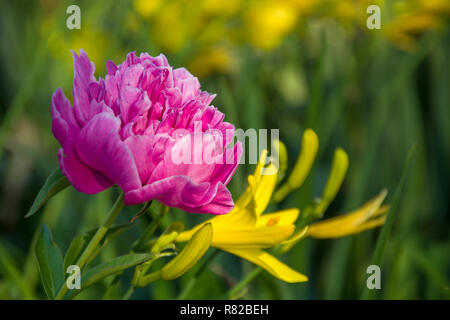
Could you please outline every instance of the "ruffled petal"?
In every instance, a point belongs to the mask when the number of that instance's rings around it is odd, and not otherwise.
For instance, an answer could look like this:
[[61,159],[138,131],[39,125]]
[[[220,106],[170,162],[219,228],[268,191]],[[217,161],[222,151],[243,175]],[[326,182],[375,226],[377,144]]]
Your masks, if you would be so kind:
[[224,149],[224,163],[216,166],[213,173],[212,172],[211,179],[214,181],[219,181],[227,185],[233,176],[238,166],[243,153],[242,146],[241,142],[237,142],[233,149]]
[[[157,157],[153,158],[153,151],[157,151],[155,145],[158,140],[156,136],[152,135],[141,136],[136,134],[135,136],[131,136],[126,139],[125,143],[133,154],[134,159],[142,184],[146,184],[152,172],[158,163],[159,161]],[[157,162],[153,161],[156,160]]]
[[155,199],[168,206],[177,207],[183,210],[193,213],[201,213],[222,214],[227,213],[232,210],[233,206],[231,195],[227,189],[221,184],[212,185],[207,182],[200,184],[193,182],[189,177],[183,176],[173,176],[160,180],[156,181],[136,190],[131,190],[125,194],[124,203],[130,205],[142,203]]
[[69,100],[65,96],[62,90],[58,89],[52,96],[52,104],[51,108],[52,116],[52,130],[54,135],[61,145],[66,152],[72,149],[73,142],[80,129],[74,115],[72,107]]
[[179,138],[171,148],[166,151],[164,159],[154,170],[149,180],[149,183],[164,179],[171,176],[184,176],[188,177],[194,182],[198,184],[205,182],[219,182],[210,179],[214,170],[217,165],[215,159],[209,159],[209,161],[205,161],[206,153],[213,153],[210,148],[214,149],[214,141],[210,134],[192,133]]
[[98,172],[91,169],[82,163],[75,154],[68,155],[64,156],[64,152],[61,148],[58,152],[58,157],[61,170],[77,191],[89,194],[94,194],[102,191],[110,187],[113,183],[107,178],[102,174]]
[[140,181],[137,169],[131,152],[124,142],[121,141],[119,136],[120,120],[109,113],[100,113],[93,117],[91,121],[84,126],[77,137],[75,144],[77,154],[82,162],[94,170],[101,172],[112,181],[120,186],[124,192],[138,188],[142,185]]
[[199,95],[200,91],[200,84],[197,78],[192,75],[189,71],[184,68],[180,68],[173,70],[173,75],[175,82],[175,86],[181,91],[182,97],[182,103],[194,99]]
[[196,213],[209,213],[219,215],[226,214],[232,211],[234,207],[234,203],[230,192],[225,185],[219,182],[217,185],[217,190],[215,194],[213,199],[208,204],[198,207]]
[[73,51],[74,67],[73,96],[75,114],[77,119],[80,125],[84,125],[88,121],[87,118],[86,113],[89,108],[90,103],[90,99],[89,84],[96,81],[94,74],[95,68],[94,64],[90,61],[86,53],[82,49],[79,56]]

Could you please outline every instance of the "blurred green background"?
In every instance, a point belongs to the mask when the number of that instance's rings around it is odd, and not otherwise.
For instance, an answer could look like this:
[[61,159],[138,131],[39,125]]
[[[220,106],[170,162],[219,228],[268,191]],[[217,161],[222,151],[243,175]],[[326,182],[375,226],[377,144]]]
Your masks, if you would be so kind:
[[[217,94],[214,103],[237,128],[280,129],[280,138],[288,147],[291,169],[300,149],[301,135],[306,128],[313,128],[319,136],[320,146],[318,158],[304,186],[290,195],[278,208],[298,207],[302,209],[321,193],[327,177],[335,147],[341,146],[349,153],[350,165],[343,187],[325,215],[329,217],[354,209],[386,187],[389,191],[388,203],[400,179],[406,154],[413,144],[417,144],[382,266],[382,287],[377,297],[383,299],[450,299],[450,218],[449,214],[450,142],[450,2],[446,0],[369,1],[345,0],[258,0],[252,1],[234,0],[112,1],[0,0],[0,299],[45,298],[32,248],[40,224],[44,221],[49,225],[60,248],[65,251],[75,234],[97,227],[104,219],[118,190],[109,190],[95,196],[82,195],[70,187],[52,199],[38,214],[27,220],[23,217],[46,178],[57,165],[56,153],[59,147],[51,132],[50,98],[59,86],[71,98],[73,72],[71,50],[84,49],[96,65],[96,76],[104,76],[106,59],[121,63],[129,51],[166,54],[172,67],[184,66],[200,79],[203,89]],[[283,261],[308,276],[309,283],[286,284],[264,272],[250,284],[243,298],[262,299],[357,299],[361,296],[379,229],[336,240],[305,239],[283,257]],[[219,298],[252,269],[252,265],[226,253],[221,253],[203,274],[189,297],[194,299]],[[132,298],[175,299],[188,279],[187,275],[176,281],[155,283],[135,291]],[[130,245],[147,224],[148,216],[135,221],[135,226],[106,247],[98,259],[105,260],[127,252]],[[85,291],[78,298],[121,297],[133,273],[126,272],[121,282],[110,286],[111,278]],[[242,165],[229,185],[236,200],[246,187],[246,177],[254,167]],[[161,231],[174,220],[182,220],[189,227],[207,217],[173,210],[160,227]],[[377,3],[381,8],[381,30],[368,30],[366,7]],[[66,9],[72,3],[81,7],[81,30],[68,30]],[[118,220],[127,223],[140,207],[126,207]]]

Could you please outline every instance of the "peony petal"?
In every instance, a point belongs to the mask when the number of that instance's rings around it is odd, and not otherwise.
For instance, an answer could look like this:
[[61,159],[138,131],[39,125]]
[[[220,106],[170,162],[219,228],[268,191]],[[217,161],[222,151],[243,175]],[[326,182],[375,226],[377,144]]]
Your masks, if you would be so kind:
[[65,96],[62,90],[60,88],[52,95],[52,104],[51,108],[52,116],[52,130],[54,135],[61,145],[66,151],[72,148],[74,140],[80,129],[74,115],[72,106],[69,101]]
[[92,82],[97,82],[94,76],[95,66],[89,59],[86,53],[81,49],[79,57],[73,50],[74,68],[73,95],[75,114],[78,121],[80,125],[84,125],[88,121],[85,114],[89,107],[90,101],[89,84]]
[[143,75],[144,67],[140,63],[127,68],[122,77],[120,85],[120,109],[122,120],[125,123],[132,121],[136,116],[144,114],[150,107],[151,103],[146,92],[138,86]]
[[102,174],[91,169],[83,164],[78,158],[75,154],[64,156],[64,152],[61,148],[58,152],[58,157],[61,170],[71,183],[75,189],[81,192],[89,194],[94,194],[102,191],[110,187],[113,183],[107,178]]
[[95,116],[83,127],[78,136],[75,143],[76,151],[78,156],[82,162],[91,168],[102,173],[112,181],[120,186],[124,192],[135,189],[140,188],[141,184],[133,156],[131,152],[124,142],[121,141],[118,133],[120,126],[120,120],[109,113],[100,113]]
[[140,179],[143,184],[146,184],[153,170],[157,164],[152,161],[152,153],[154,145],[157,139],[154,135],[149,135],[147,136],[130,136],[124,141],[130,150],[132,152],[137,169],[139,173]]
[[[168,206],[177,207],[183,210],[194,213],[203,213],[220,214],[229,212],[232,208],[233,204],[231,195],[223,184],[209,185],[209,183],[197,184],[188,177],[184,176],[172,176],[162,180],[156,181],[136,190],[132,190],[125,193],[125,204],[130,205],[142,203],[154,199],[159,201]],[[209,187],[206,189],[205,185]]]
[[106,63],[106,68],[108,75],[115,75],[116,71],[117,73],[118,68],[114,62],[110,60],[109,59]]
[[200,84],[197,78],[192,75],[189,71],[184,68],[179,68],[174,70],[173,71],[173,75],[175,82],[175,86],[181,90],[182,96],[182,103],[184,103],[195,98],[199,95],[200,91]]
[[219,182],[217,185],[217,191],[212,201],[205,205],[198,207],[196,213],[208,213],[220,215],[227,214],[234,209],[234,203],[230,192],[225,185]]
[[217,165],[213,172],[211,176],[211,181],[219,181],[227,185],[231,179],[235,172],[238,166],[243,153],[242,146],[242,142],[237,142],[233,149],[229,148],[224,150],[224,164]]
[[179,138],[171,148],[166,151],[164,159],[154,170],[149,180],[149,183],[164,179],[170,176],[184,176],[188,177],[197,184],[204,182],[215,182],[210,179],[213,172],[217,164],[211,161],[213,163],[207,163],[204,160],[205,149],[210,147],[210,144],[214,144],[214,141],[206,134],[192,133]]
[[78,191],[90,194],[94,194],[104,190],[111,186],[112,182],[100,173],[93,170],[83,164],[76,155],[74,148],[74,143],[80,130],[69,101],[64,95],[60,88],[54,94],[52,98],[52,129],[55,136],[61,144],[63,148],[58,151],[58,157],[61,170],[71,183]]

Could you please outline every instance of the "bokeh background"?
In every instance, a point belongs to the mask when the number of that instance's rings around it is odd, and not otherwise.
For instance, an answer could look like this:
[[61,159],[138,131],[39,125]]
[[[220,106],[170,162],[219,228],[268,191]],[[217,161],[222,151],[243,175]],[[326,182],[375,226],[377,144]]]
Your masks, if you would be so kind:
[[[357,207],[384,188],[389,189],[388,203],[399,181],[406,155],[413,144],[417,144],[395,219],[382,267],[382,287],[377,297],[383,299],[450,299],[450,218],[449,214],[450,142],[450,2],[446,0],[250,0],[217,0],[55,1],[0,0],[0,299],[45,298],[32,248],[40,224],[44,221],[49,225],[60,248],[65,251],[75,234],[97,227],[104,219],[117,191],[109,190],[95,196],[82,195],[70,187],[54,198],[32,218],[23,217],[46,178],[57,165],[56,153],[59,146],[51,132],[50,98],[58,86],[71,98],[73,71],[71,50],[84,49],[96,65],[96,76],[104,76],[106,59],[121,63],[129,51],[165,54],[174,67],[184,66],[200,79],[203,89],[217,94],[214,104],[239,128],[280,129],[280,136],[288,148],[291,169],[300,149],[301,135],[306,128],[314,128],[320,139],[319,155],[306,184],[287,198],[278,208],[304,207],[320,195],[326,180],[335,148],[341,146],[349,153],[350,165],[343,187],[326,213],[326,217],[344,213]],[[286,284],[264,272],[248,286],[243,298],[262,299],[357,299],[361,296],[379,230],[371,230],[358,235],[334,240],[304,240],[283,257],[283,261],[311,278],[308,283]],[[222,252],[203,274],[188,299],[219,298],[253,268],[251,264]],[[146,288],[136,290],[131,298],[176,299],[189,275],[174,282],[159,281]],[[148,216],[136,220],[134,227],[106,247],[99,259],[105,260],[127,252],[130,245],[147,224]],[[111,278],[85,291],[81,298],[120,298],[132,273],[124,275],[122,283],[110,285]],[[235,200],[246,187],[246,176],[254,167],[242,165],[229,185]],[[366,7],[371,4],[381,5],[381,30],[368,30]],[[189,226],[206,218],[173,210],[161,225],[161,231],[174,220],[182,220]],[[72,3],[81,7],[81,30],[68,30],[66,9]],[[140,207],[127,207],[119,217],[121,222],[128,222]]]

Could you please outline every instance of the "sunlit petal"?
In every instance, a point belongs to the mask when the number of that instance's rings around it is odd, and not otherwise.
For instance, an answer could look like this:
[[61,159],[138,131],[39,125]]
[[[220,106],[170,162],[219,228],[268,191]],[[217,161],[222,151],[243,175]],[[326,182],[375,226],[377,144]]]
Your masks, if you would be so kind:
[[298,209],[292,208],[294,209],[289,209],[278,211],[277,212],[264,214],[260,216],[257,222],[257,226],[266,226],[281,225],[285,225],[294,224],[297,219],[300,212],[300,210]]
[[361,229],[361,226],[368,222],[373,216],[382,216],[386,211],[386,207],[379,207],[386,196],[387,191],[383,190],[378,196],[368,202],[358,209],[348,214],[332,218],[310,225],[308,231],[308,235],[317,238],[335,238],[355,233],[367,229],[367,228]]
[[275,257],[264,251],[255,249],[249,249],[241,250],[224,248],[223,250],[227,251],[231,253],[249,261],[263,268],[274,276],[286,282],[291,283],[295,283],[308,281],[308,278],[304,275],[296,271],[277,259]]
[[249,228],[247,229],[243,228],[227,230],[214,229],[214,233],[212,242],[212,246],[216,247],[239,248],[268,248],[278,244],[289,238],[294,231],[295,227],[294,225],[284,225],[286,226],[259,227]]

